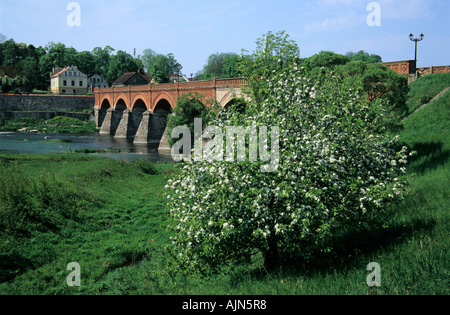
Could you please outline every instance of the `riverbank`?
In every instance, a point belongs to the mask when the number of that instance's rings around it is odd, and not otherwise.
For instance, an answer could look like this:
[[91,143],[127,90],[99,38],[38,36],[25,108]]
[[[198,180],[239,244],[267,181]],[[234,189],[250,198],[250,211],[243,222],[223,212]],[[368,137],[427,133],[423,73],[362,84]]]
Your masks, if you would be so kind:
[[0,132],[12,132],[16,131],[25,132],[58,133],[93,133],[98,132],[94,121],[89,120],[87,121],[83,121],[77,118],[66,117],[62,116],[57,116],[48,120],[31,118],[5,119],[0,118]]
[[59,116],[64,117],[74,118],[78,119],[82,121],[87,121],[91,120],[94,121],[94,116],[93,111],[89,110],[83,111],[0,111],[0,119],[7,120],[11,120],[25,118],[31,118],[39,120],[49,120]]

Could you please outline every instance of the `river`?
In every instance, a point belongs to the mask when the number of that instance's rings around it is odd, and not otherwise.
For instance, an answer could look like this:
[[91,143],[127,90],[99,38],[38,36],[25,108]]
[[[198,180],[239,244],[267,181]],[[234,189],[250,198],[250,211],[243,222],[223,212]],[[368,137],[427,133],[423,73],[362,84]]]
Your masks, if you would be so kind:
[[[81,149],[91,149],[111,151],[113,152],[92,153],[93,155],[104,156],[120,160],[133,161],[137,159],[143,159],[157,163],[174,162],[170,154],[160,154],[155,145],[136,145],[129,139],[115,139],[111,136],[94,134],[63,134],[12,132],[0,132],[0,152],[13,153],[39,153],[37,154],[74,152]],[[120,149],[121,153],[117,153]]]

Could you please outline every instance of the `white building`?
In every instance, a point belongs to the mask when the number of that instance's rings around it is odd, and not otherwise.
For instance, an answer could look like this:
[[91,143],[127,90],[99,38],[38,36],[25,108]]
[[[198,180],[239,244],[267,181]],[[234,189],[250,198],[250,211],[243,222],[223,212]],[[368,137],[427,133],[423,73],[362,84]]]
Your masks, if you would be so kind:
[[60,68],[54,68],[52,72],[51,79],[51,91],[55,94],[70,94],[74,95],[79,94],[86,94],[88,90],[88,84],[87,75],[78,70],[76,66],[70,66],[62,69]]

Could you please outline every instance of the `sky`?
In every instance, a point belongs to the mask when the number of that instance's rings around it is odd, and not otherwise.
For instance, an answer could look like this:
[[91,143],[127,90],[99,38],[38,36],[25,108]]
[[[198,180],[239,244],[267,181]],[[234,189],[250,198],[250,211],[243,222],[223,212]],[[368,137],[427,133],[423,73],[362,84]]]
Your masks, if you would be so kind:
[[[50,42],[60,42],[79,51],[108,46],[134,54],[134,48],[139,56],[147,47],[161,54],[172,53],[183,67],[182,72],[188,76],[201,70],[211,54],[221,52],[232,52],[240,54],[243,49],[252,52],[256,46],[255,41],[268,32],[285,31],[299,46],[302,58],[311,56],[321,51],[331,51],[342,54],[363,50],[369,53],[380,55],[385,62],[414,59],[414,43],[407,37],[411,33],[418,37],[422,32],[426,37],[419,44],[418,67],[450,65],[450,0],[380,0],[376,1],[360,0],[270,0],[77,0],[0,0],[0,32],[15,41],[44,47]],[[79,6],[72,7],[72,1]]]

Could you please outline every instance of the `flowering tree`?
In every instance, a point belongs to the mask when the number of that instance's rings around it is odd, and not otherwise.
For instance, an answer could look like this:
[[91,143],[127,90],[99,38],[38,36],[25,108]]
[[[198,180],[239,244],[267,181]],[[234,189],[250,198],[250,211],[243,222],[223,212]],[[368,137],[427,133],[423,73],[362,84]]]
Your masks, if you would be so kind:
[[399,199],[406,188],[400,177],[405,172],[406,148],[396,151],[396,138],[389,139],[379,132],[380,122],[384,109],[382,101],[368,102],[360,83],[351,78],[339,77],[324,71],[313,79],[294,62],[291,67],[276,71],[269,77],[264,77],[267,97],[261,102],[250,101],[244,114],[226,112],[212,124],[220,128],[231,125],[262,127],[275,126],[279,128],[279,160],[276,168],[269,172],[261,172],[262,161],[254,161],[247,158],[239,163],[205,158],[201,161],[191,160],[183,164],[180,176],[167,184],[170,212],[175,220],[173,243],[180,261],[193,265],[213,267],[233,261],[241,262],[257,254],[263,254],[266,268],[272,268],[278,265],[280,257],[285,254],[300,253],[306,257],[313,249],[325,249],[326,240],[339,228],[364,224],[382,224],[385,220],[386,210],[390,203]]

